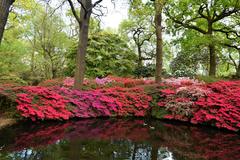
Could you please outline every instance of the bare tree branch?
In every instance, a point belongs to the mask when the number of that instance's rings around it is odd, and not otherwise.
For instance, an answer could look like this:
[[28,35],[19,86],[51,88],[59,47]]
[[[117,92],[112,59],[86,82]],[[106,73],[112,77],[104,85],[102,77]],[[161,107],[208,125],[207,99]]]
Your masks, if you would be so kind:
[[63,6],[66,1],[64,0],[63,0],[60,5],[53,10],[52,13],[50,13],[49,17],[51,17],[56,11],[57,10],[61,7]]
[[102,0],[100,0],[96,1],[92,6],[91,9],[98,5],[98,4],[102,2]]
[[73,14],[77,21],[79,25],[80,26],[81,26],[81,22],[80,18],[77,14],[74,6],[72,0],[66,0],[68,1],[71,8]]

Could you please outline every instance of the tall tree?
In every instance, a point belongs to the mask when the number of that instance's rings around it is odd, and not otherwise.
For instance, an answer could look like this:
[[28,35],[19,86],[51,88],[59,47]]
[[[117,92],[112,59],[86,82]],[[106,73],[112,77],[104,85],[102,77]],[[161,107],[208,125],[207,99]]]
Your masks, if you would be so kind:
[[120,31],[125,35],[126,35],[132,47],[136,50],[138,57],[138,68],[139,68],[143,67],[145,59],[146,60],[151,60],[154,58],[155,52],[155,41],[154,32],[155,28],[153,23],[154,15],[152,11],[153,10],[153,6],[149,3],[143,3],[142,0],[133,0],[129,8],[128,19],[124,20],[120,25]]
[[85,64],[86,53],[88,41],[89,27],[90,18],[92,13],[93,8],[99,5],[102,1],[103,0],[98,0],[94,3],[92,3],[92,0],[77,0],[77,2],[81,5],[80,16],[77,13],[74,4],[72,0],[68,0],[70,6],[74,16],[76,19],[79,25],[79,36],[78,49],[76,57],[76,66],[74,80],[75,78],[74,87],[76,89],[81,89],[83,85],[84,78]]
[[162,76],[163,58],[163,47],[162,30],[162,13],[165,1],[166,0],[155,0],[154,4],[155,6],[155,19],[156,37],[157,37],[156,44],[156,69],[155,82],[160,84]]
[[5,26],[7,22],[8,17],[10,10],[11,5],[13,4],[15,0],[1,0],[0,5],[0,45],[2,40],[5,27]]
[[168,17],[179,27],[187,29],[191,29],[196,31],[204,35],[208,39],[209,59],[209,76],[216,76],[217,61],[216,63],[217,56],[216,51],[216,40],[214,37],[214,33],[222,31],[218,27],[219,23],[224,20],[234,15],[239,14],[240,10],[240,0],[197,0],[199,1],[191,0],[179,0],[170,2],[165,10]]
[[29,29],[25,32],[25,36],[31,44],[32,51],[29,51],[29,53],[32,53],[31,58],[31,67],[32,77],[37,75],[42,77],[40,78],[49,79],[56,78],[62,75],[62,71],[65,63],[65,56],[70,43],[70,41],[67,36],[64,30],[67,26],[58,14],[54,13],[53,8],[46,2],[45,6],[41,5],[37,5],[31,12],[32,17],[28,20],[25,26]]

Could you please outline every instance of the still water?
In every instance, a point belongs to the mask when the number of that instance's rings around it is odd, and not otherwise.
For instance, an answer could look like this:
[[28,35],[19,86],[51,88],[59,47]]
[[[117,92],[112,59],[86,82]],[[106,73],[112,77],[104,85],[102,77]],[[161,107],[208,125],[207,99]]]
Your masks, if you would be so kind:
[[240,135],[235,133],[217,130],[212,128],[202,127],[198,127],[174,122],[174,123],[158,121],[159,120],[125,119],[85,119],[87,120],[69,121],[65,123],[47,122],[49,123],[27,123],[6,128],[0,131],[0,160],[240,160]]

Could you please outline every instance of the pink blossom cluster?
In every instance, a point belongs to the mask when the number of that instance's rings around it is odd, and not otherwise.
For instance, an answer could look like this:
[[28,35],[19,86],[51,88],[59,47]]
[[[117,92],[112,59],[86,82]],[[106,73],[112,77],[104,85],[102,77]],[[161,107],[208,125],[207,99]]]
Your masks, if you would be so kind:
[[177,78],[173,78],[163,79],[164,80],[162,81],[168,85],[181,86],[196,85],[202,85],[206,83],[202,82],[198,81],[200,80],[195,79],[191,79],[188,77],[181,77]]
[[72,87],[74,84],[74,79],[70,77],[66,77],[63,82],[63,85],[66,87]]
[[98,78],[98,76],[95,80],[96,84],[101,85],[105,85],[109,83],[113,82],[113,80],[107,77],[103,78]]

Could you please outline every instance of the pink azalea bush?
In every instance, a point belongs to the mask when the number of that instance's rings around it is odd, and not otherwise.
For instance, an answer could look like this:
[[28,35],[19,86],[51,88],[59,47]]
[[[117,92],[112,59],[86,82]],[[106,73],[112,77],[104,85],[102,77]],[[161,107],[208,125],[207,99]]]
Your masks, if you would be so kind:
[[70,77],[66,77],[63,82],[63,85],[67,87],[72,87],[74,84],[74,79]]
[[163,79],[163,82],[167,84],[168,85],[181,86],[196,85],[202,85],[205,83],[196,79],[191,79],[188,77],[180,77],[178,78],[173,78]]
[[96,83],[100,85],[105,85],[112,82],[113,80],[107,77],[103,78],[98,78],[98,76],[95,80]]

